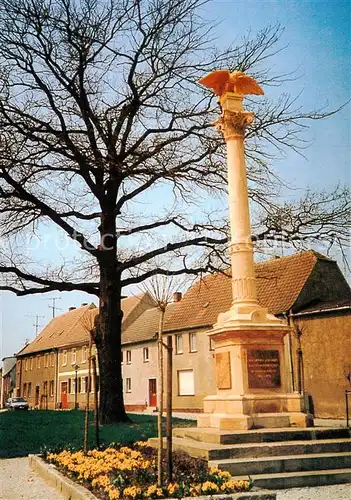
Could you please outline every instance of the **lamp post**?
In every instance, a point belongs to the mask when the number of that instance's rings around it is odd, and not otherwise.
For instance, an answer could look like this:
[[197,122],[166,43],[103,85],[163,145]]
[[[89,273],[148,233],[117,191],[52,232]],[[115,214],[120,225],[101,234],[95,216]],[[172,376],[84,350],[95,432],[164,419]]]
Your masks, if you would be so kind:
[[74,409],[77,410],[78,408],[77,396],[78,394],[78,373],[79,365],[77,364],[74,365],[75,375],[75,402]]

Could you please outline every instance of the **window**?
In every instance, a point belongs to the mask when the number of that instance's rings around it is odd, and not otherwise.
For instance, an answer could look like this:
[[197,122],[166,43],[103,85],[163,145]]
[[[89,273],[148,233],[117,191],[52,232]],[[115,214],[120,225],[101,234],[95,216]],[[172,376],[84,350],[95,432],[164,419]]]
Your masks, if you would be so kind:
[[149,360],[149,349],[150,348],[147,347],[143,348],[143,360],[144,362],[148,362]]
[[24,383],[23,388],[23,397],[26,397],[27,389],[27,383]]
[[49,366],[49,354],[47,353],[46,352],[44,362],[44,366],[47,367]]
[[49,393],[50,397],[53,397],[54,395],[54,380],[51,380],[49,386]]
[[73,366],[74,365],[76,364],[76,350],[75,347],[72,351],[72,357],[71,355],[72,360],[71,362]]
[[62,353],[62,363],[63,367],[65,365],[67,365],[67,350],[64,350]]
[[197,338],[196,333],[189,333],[189,352],[195,352],[197,351],[197,347],[196,342]]
[[48,382],[46,381],[44,381],[43,388],[43,392],[46,397],[48,394]]
[[86,346],[82,346],[82,353],[81,362],[84,363],[87,361],[87,348]]
[[28,389],[27,396],[28,398],[31,397],[31,382],[29,382],[28,385]]
[[33,370],[33,357],[31,357],[30,360],[30,370]]
[[80,376],[78,379],[78,393],[81,393],[82,391],[82,380]]
[[131,393],[131,378],[126,378],[126,391],[127,393]]
[[28,371],[28,358],[26,358],[25,361],[25,371]]
[[40,367],[40,356],[41,355],[37,356],[36,363],[37,361],[37,369],[41,368]]
[[83,377],[82,380],[82,388],[81,392],[84,393],[86,393],[87,383],[87,377]]
[[180,334],[175,336],[176,346],[176,354],[182,354],[183,352],[183,336]]
[[127,350],[126,353],[126,362],[127,364],[131,364],[131,351]]
[[182,370],[178,371],[178,395],[181,396],[195,395],[194,382],[194,374],[193,370]]
[[53,351],[50,355],[51,359],[51,366],[54,366],[55,364],[55,354]]
[[212,337],[210,337],[209,340],[209,347],[210,351],[214,351],[215,349],[215,339]]
[[71,394],[72,392],[72,386],[71,379],[68,379],[68,393]]

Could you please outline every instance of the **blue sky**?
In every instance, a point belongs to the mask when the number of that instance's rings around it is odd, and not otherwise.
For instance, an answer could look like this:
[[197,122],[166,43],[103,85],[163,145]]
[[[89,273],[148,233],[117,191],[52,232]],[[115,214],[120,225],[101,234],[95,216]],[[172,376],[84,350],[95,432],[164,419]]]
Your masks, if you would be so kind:
[[[280,45],[287,47],[274,61],[277,72],[287,72],[296,69],[300,77],[297,81],[284,84],[284,88],[268,91],[272,92],[286,92],[296,95],[300,93],[299,103],[307,110],[328,106],[336,108],[346,102],[350,97],[349,57],[350,51],[350,2],[334,0],[298,1],[230,0],[232,1],[215,1],[205,9],[204,15],[208,20],[222,21],[221,26],[217,28],[219,44],[226,44],[244,35],[250,31],[255,32],[270,24],[280,23],[285,29]],[[337,115],[322,121],[311,123],[305,137],[312,143],[304,153],[306,159],[292,153],[276,162],[274,166],[284,180],[303,190],[307,187],[322,189],[332,187],[337,183],[350,184],[350,105]],[[50,320],[52,312],[49,306],[48,297],[61,296],[56,305],[61,309],[57,313],[65,311],[71,306],[78,306],[83,302],[98,301],[94,298],[82,293],[71,292],[62,294],[54,293],[50,295],[18,298],[5,292],[0,297],[1,325],[2,341],[0,345],[0,358],[10,355],[21,348],[26,339],[32,340],[35,333],[34,323],[36,314],[43,316],[39,321],[42,327]]]

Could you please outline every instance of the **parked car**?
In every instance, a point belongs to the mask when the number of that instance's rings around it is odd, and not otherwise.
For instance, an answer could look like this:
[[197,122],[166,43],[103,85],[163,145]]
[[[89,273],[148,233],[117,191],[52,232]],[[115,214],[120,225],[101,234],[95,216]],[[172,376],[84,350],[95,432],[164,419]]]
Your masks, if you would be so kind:
[[14,398],[9,398],[6,404],[6,408],[7,407],[9,411],[20,410],[28,410],[29,408],[28,402],[23,398],[21,397],[12,397]]

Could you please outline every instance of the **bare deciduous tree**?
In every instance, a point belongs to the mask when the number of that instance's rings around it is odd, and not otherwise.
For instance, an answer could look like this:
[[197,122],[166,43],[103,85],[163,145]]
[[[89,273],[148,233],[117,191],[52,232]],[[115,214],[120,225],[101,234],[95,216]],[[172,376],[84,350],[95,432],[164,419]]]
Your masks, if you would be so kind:
[[[157,335],[158,369],[158,386],[157,395],[158,417],[158,451],[157,462],[158,478],[157,483],[160,488],[162,486],[164,473],[162,455],[163,457],[163,434],[162,421],[164,409],[164,395],[165,391],[164,376],[164,348],[168,348],[164,340],[164,323],[167,306],[172,302],[174,292],[184,287],[185,281],[173,276],[159,276],[155,275],[143,284],[141,288],[148,293],[156,307],[159,309],[159,323]],[[166,397],[171,397],[168,393]],[[169,263],[167,267],[171,267]],[[168,414],[167,418],[171,418]]]
[[[0,254],[1,289],[21,295],[60,291],[80,290],[99,297],[99,319],[95,331],[100,373],[100,419],[102,423],[127,420],[123,400],[121,369],[121,289],[156,275],[194,274],[213,270],[221,258],[227,242],[226,227],[214,213],[205,215],[200,208],[202,198],[220,196],[225,191],[226,179],[223,141],[210,125],[218,113],[213,97],[196,83],[209,70],[221,67],[248,71],[263,85],[281,84],[284,79],[262,69],[269,58],[277,56],[281,31],[279,27],[268,27],[253,37],[225,50],[214,48],[213,30],[198,16],[201,0],[1,0],[0,13],[0,229],[4,244]],[[294,107],[296,99],[284,96],[276,101],[250,99],[250,108],[256,112],[256,122],[246,135],[251,199],[270,214],[274,206],[267,190],[270,178],[269,160],[274,152],[286,147],[298,149],[306,120],[324,118],[325,112],[304,112]],[[60,263],[35,262],[23,245],[23,234],[30,233],[42,239],[47,225],[77,243],[75,258],[68,256]],[[155,258],[171,255],[172,267],[164,268],[155,264]],[[158,200],[152,212],[144,203]]]

